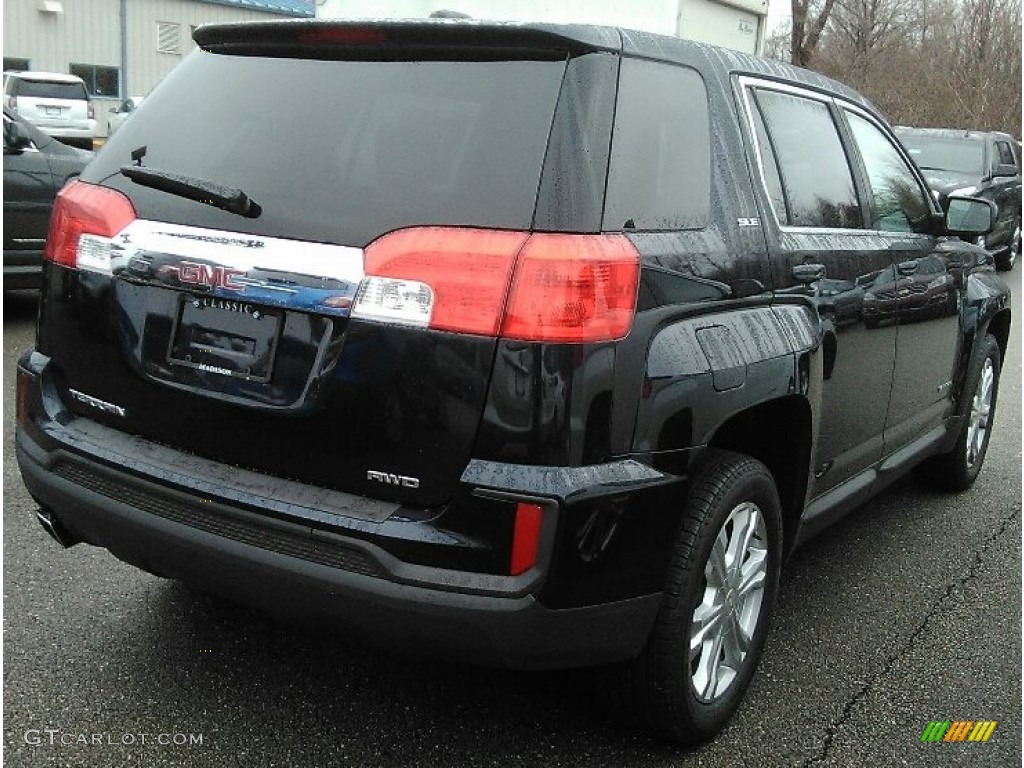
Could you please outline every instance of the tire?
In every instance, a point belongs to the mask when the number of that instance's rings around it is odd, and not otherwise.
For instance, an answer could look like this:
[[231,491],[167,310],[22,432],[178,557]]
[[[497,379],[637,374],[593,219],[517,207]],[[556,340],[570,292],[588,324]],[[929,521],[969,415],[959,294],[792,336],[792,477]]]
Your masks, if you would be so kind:
[[[765,466],[753,458],[717,450],[693,482],[669,570],[658,616],[640,658],[602,670],[600,694],[612,716],[626,724],[683,746],[705,742],[720,731],[738,707],[751,680],[766,639],[777,593],[782,560],[780,503],[773,478]],[[739,544],[743,551],[738,561],[732,547]]]
[[1001,363],[1000,349],[994,337],[988,333],[982,341],[978,352],[969,369],[960,409],[964,420],[954,448],[950,451],[933,457],[922,463],[918,469],[918,476],[930,484],[945,490],[956,492],[963,491],[971,487],[980,473],[988,447],[995,412]]
[[1010,243],[1004,254],[1003,254],[995,260],[996,266],[999,271],[1011,271],[1014,267],[1018,258],[1021,253],[1021,220],[1019,216],[1016,221]]

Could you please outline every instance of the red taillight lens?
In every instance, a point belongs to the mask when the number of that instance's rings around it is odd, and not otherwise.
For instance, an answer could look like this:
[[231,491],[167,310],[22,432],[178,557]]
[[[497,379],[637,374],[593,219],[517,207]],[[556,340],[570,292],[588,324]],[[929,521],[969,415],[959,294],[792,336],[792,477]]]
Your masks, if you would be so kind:
[[639,255],[629,240],[623,235],[582,235],[537,233],[532,236],[520,255],[501,332],[502,337],[533,341],[568,342],[592,342],[620,339],[628,334],[635,311],[639,273]]
[[370,244],[365,252],[365,277],[356,300],[352,316],[452,331],[511,338],[520,340],[576,343],[616,340],[628,334],[635,309],[640,257],[628,239],[621,235],[528,234],[523,232],[441,227],[419,227],[395,231]]
[[539,545],[542,517],[542,509],[539,505],[526,503],[517,503],[516,508],[512,552],[510,564],[510,575],[516,576],[527,571],[536,563]]
[[[501,315],[516,256],[528,238],[527,233],[519,232],[435,227],[419,227],[395,231],[375,241],[366,249],[364,259],[367,276],[356,300],[354,316],[427,325],[434,329],[495,336],[500,328]],[[375,282],[373,277],[390,279]]]
[[[89,252],[94,254],[101,250],[102,239],[110,239],[136,218],[135,210],[127,197],[114,190],[78,181],[72,181],[63,187],[56,198],[51,216],[49,231],[44,251],[44,257],[52,262],[73,268],[79,266],[79,243],[83,235],[94,235],[97,241]],[[102,270],[102,255],[98,256],[95,266]]]

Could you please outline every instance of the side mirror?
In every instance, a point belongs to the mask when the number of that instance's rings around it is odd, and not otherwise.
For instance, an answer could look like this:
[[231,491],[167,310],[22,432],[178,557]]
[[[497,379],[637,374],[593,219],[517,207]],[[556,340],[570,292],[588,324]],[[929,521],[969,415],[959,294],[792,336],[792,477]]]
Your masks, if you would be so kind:
[[992,229],[996,220],[997,208],[993,202],[979,198],[950,196],[945,217],[945,229],[948,234],[963,237],[981,236],[989,233]]
[[15,121],[12,120],[4,124],[4,148],[5,154],[19,154],[32,145],[31,138],[21,125]]
[[1007,164],[998,164],[994,169],[992,174],[993,178],[1000,177],[1011,177],[1019,175],[1020,172],[1016,166],[1011,164]]

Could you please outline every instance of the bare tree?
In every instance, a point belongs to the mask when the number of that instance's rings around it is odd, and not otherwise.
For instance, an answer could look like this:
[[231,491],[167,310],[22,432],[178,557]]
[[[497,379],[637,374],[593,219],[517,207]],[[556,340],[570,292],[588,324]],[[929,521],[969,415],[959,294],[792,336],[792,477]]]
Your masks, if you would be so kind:
[[792,21],[791,26],[791,60],[794,64],[805,67],[810,65],[836,0],[822,0],[820,5],[809,0],[791,0]]

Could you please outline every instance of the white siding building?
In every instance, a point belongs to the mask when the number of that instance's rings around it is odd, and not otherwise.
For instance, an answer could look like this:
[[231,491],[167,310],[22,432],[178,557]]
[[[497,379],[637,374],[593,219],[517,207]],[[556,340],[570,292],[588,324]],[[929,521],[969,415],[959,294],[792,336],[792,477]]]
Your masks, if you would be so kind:
[[146,94],[195,47],[190,34],[194,28],[205,23],[276,19],[313,16],[313,0],[3,0],[3,70],[25,69],[77,74],[83,78],[93,98],[99,135],[106,135],[108,110],[122,98]]
[[610,25],[681,37],[756,54],[763,50],[768,0],[315,0],[317,17],[347,19],[376,18],[424,18],[439,10],[462,12],[476,19],[530,22],[583,23]]

